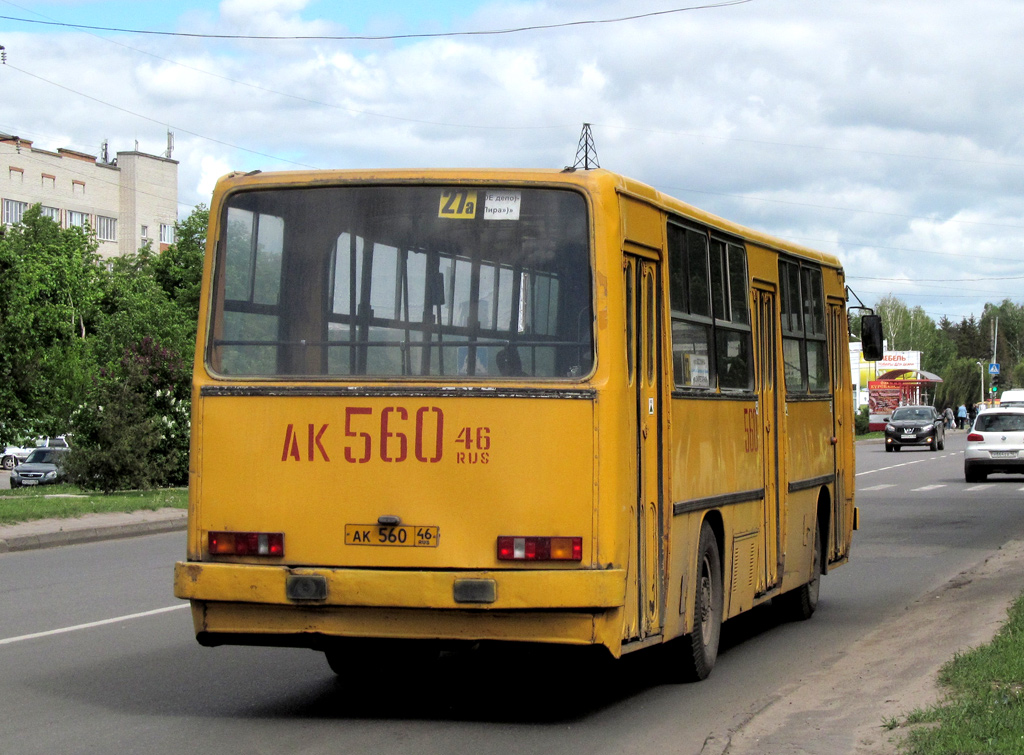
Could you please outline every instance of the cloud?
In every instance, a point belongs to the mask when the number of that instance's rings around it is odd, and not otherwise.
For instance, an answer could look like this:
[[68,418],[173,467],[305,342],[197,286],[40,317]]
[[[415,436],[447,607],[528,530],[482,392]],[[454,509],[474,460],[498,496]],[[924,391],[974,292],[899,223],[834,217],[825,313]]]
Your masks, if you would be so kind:
[[[1024,272],[1024,148],[1020,126],[1024,60],[1018,53],[1024,22],[1014,0],[908,0],[898,3],[867,0],[842,4],[758,2],[621,23],[578,26],[517,34],[378,42],[202,40],[90,34],[20,27],[3,37],[11,64],[0,77],[0,129],[34,139],[44,148],[68,147],[94,153],[104,137],[116,149],[163,150],[166,129],[176,130],[182,204],[208,202],[214,176],[233,170],[316,167],[499,166],[561,167],[572,162],[582,122],[591,122],[601,166],[624,173],[722,216],[840,255],[864,300],[889,293],[894,284],[867,279],[897,277],[911,307],[920,303],[932,317],[980,314],[983,303],[1017,294],[1005,279]],[[358,26],[343,5],[301,0],[224,0],[214,12],[188,12],[178,28],[224,34],[339,35]],[[625,16],[621,2],[460,3],[456,16],[395,25],[399,6],[388,6],[361,20],[375,32],[512,27]],[[936,289],[912,281],[963,276],[965,270],[986,271],[999,280]],[[630,14],[680,7],[669,0],[647,0],[629,7]]]

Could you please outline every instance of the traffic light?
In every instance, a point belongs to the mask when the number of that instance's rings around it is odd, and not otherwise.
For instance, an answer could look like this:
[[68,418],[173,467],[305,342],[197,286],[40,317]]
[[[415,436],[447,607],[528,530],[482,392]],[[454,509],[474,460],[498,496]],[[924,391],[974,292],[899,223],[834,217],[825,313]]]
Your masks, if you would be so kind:
[[1001,382],[1001,375],[998,373],[994,375],[993,374],[992,379],[991,392],[995,393],[999,390]]

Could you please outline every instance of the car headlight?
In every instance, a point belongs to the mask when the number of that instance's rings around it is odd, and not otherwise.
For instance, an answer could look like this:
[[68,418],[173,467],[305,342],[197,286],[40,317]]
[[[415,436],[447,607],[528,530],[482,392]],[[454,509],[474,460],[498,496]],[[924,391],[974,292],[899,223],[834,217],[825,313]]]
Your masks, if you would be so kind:
[[896,428],[891,424],[887,424],[885,428],[886,432],[895,432]]
[[57,471],[49,471],[51,472],[47,472],[44,476],[44,479],[50,480],[51,479],[56,479],[57,475]]
[[921,429],[925,432],[929,432],[935,429],[935,428],[934,424],[928,424]]

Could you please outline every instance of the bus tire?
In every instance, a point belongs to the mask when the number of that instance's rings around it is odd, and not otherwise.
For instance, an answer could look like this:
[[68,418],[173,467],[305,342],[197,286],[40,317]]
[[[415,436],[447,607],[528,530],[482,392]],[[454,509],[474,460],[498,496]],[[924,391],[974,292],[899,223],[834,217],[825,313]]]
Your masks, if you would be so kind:
[[787,619],[794,621],[803,621],[809,619],[815,611],[818,603],[821,575],[822,546],[820,533],[815,523],[815,530],[812,569],[812,573],[810,581],[791,591],[780,596],[780,600]]
[[687,679],[697,681],[707,678],[716,661],[721,633],[723,606],[723,592],[722,571],[718,543],[711,526],[705,521],[702,526],[700,535],[697,579],[694,593],[693,628],[691,633],[677,641],[683,675]]

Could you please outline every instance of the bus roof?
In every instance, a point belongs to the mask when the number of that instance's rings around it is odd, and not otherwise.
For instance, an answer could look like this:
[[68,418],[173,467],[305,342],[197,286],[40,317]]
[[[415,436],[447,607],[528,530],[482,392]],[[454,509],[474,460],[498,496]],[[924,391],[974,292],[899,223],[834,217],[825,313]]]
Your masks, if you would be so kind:
[[465,183],[542,182],[552,184],[560,183],[587,187],[592,189],[613,188],[616,192],[666,209],[761,246],[813,260],[825,266],[841,270],[843,265],[836,256],[752,229],[703,210],[656,189],[645,183],[605,169],[579,171],[566,169],[478,168],[419,168],[415,169],[321,169],[315,170],[230,173],[218,180],[217,191],[227,191],[244,186],[268,186],[328,185],[344,182],[370,182],[425,183],[438,180]]

